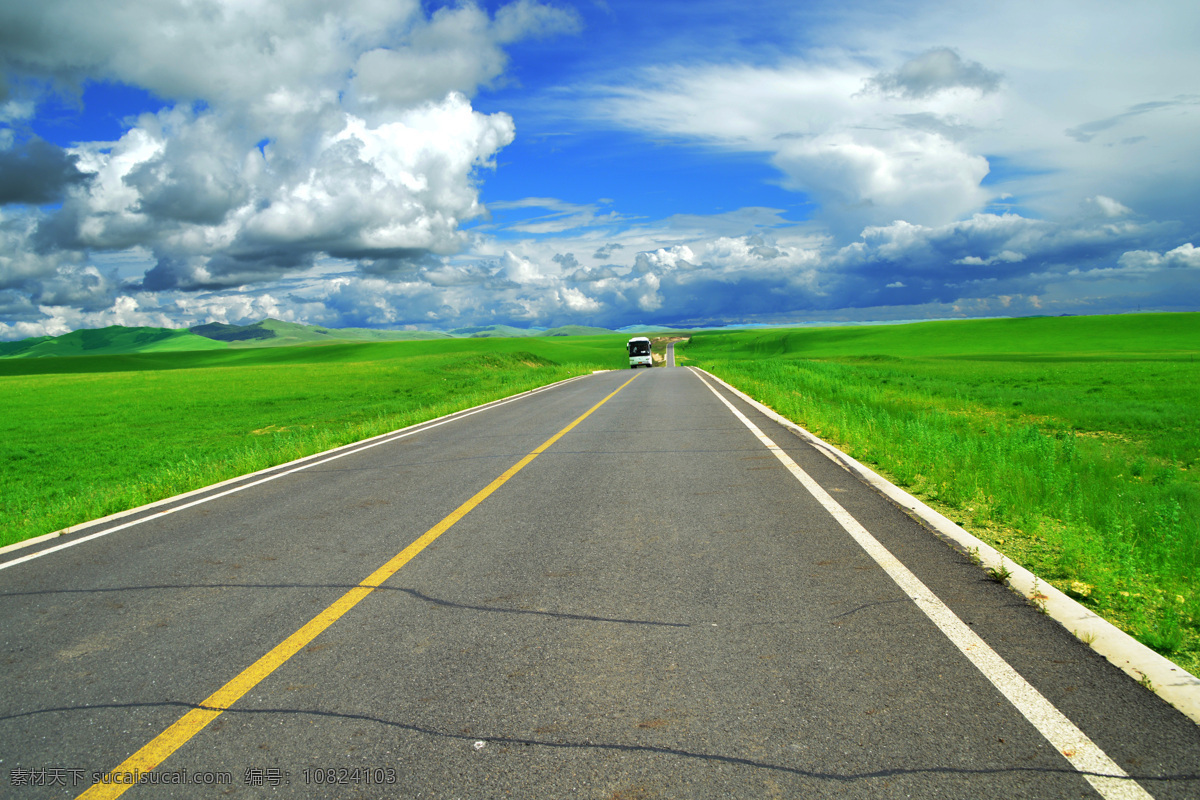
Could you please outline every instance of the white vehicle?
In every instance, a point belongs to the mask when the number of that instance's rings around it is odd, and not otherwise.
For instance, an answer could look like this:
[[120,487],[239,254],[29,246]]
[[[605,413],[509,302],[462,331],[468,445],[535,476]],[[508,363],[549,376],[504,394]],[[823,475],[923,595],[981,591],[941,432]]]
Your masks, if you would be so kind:
[[642,366],[649,368],[653,366],[651,354],[651,344],[649,339],[645,337],[636,337],[628,340],[627,347],[629,356],[630,368],[636,368]]

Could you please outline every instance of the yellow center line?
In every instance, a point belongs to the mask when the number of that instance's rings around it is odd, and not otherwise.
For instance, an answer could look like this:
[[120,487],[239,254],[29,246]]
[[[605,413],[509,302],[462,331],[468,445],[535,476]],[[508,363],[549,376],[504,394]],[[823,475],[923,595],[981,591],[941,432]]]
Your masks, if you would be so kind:
[[79,798],[117,798],[137,782],[139,777],[151,771],[220,715],[387,580],[431,543],[536,458],[632,382],[638,375],[628,380],[497,478],[294,633],[263,656],[107,774],[104,779],[81,794]]

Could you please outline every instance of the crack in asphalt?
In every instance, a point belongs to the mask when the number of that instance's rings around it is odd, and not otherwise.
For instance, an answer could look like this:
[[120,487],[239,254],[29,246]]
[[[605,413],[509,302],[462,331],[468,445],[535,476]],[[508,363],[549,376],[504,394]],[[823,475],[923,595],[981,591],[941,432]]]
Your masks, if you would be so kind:
[[[690,623],[629,619],[570,613],[461,603],[428,595],[415,589],[400,587],[380,586],[372,588],[377,592],[399,592],[436,606],[495,613],[543,616],[559,619],[632,625],[684,628],[692,627]],[[218,584],[169,584],[79,589],[61,589],[3,593],[0,598],[65,594],[112,593],[134,591],[158,591],[213,588],[222,589],[327,589],[345,591],[359,587],[361,584],[244,584],[222,583]]]
[[[695,760],[729,764],[785,773],[818,780],[846,782],[919,774],[984,775],[1030,773],[1034,774],[1109,777],[1101,773],[1082,771],[1069,767],[1013,767],[973,768],[942,766],[885,769],[855,773],[842,773],[808,770],[744,757],[694,751],[676,747],[591,741],[587,739],[577,741],[549,740],[509,736],[491,736],[472,733],[457,733],[370,715],[312,709],[286,708],[248,709],[229,708],[224,710],[224,714],[243,715],[271,714],[312,716],[365,722],[442,739],[564,749],[599,750],[673,756]],[[210,709],[214,707],[177,701],[164,701],[151,703],[120,703],[56,707],[0,716],[0,722],[45,714],[80,711],[153,708]],[[1200,781],[1200,774],[1151,775],[1130,773],[1128,778],[1141,782]]]

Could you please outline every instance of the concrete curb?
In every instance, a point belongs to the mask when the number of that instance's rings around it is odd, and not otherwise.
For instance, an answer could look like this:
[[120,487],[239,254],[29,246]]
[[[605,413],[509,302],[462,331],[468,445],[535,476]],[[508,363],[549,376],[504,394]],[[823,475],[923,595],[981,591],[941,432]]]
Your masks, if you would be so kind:
[[707,371],[700,370],[768,417],[791,430],[830,458],[874,487],[905,511],[921,520],[937,534],[962,552],[971,554],[985,570],[1007,569],[1010,574],[1007,585],[1045,611],[1084,643],[1139,682],[1148,682],[1153,691],[1200,726],[1200,679],[1165,658],[966,531],[958,525],[843,452]]
[[588,376],[579,375],[495,400],[364,439],[223,481],[99,518],[8,545],[0,548],[0,555],[35,545],[47,543],[60,537],[81,532],[89,528],[113,522],[132,515],[184,500],[274,472],[302,467],[305,462],[325,458],[331,455],[366,446],[379,440],[405,433],[421,427],[448,420],[454,417],[483,410],[489,406],[509,402],[524,396],[541,392]]

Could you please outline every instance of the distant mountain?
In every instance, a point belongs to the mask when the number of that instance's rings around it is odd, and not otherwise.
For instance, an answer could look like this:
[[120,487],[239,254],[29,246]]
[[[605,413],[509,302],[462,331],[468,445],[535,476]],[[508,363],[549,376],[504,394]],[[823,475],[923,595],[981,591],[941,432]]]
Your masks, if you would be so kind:
[[650,325],[638,324],[636,325],[630,325],[619,328],[616,332],[631,334],[642,334],[656,332],[670,333],[679,330],[691,330],[689,329],[680,329],[662,325],[656,326]]
[[564,336],[587,335],[596,335],[611,334],[616,332],[610,329],[599,327],[571,325],[548,329],[538,333],[539,336]]
[[190,328],[191,333],[227,343],[235,348],[313,344],[423,340],[451,338],[449,334],[436,331],[405,331],[352,328],[334,329],[287,322],[268,318],[255,324],[242,326],[219,323],[211,323]]
[[99,329],[82,329],[55,337],[37,337],[16,342],[0,343],[0,357],[15,358],[52,357],[86,355],[106,355],[149,352],[221,349],[228,347],[226,343],[219,342],[182,330],[162,328],[112,326]]
[[493,325],[491,326],[463,327],[450,330],[449,334],[456,337],[475,338],[488,338],[492,337],[517,338],[539,335],[540,330],[522,329],[504,325]]
[[456,338],[591,335],[613,333],[609,329],[584,326],[566,326],[549,329],[522,329],[504,325],[460,328],[448,332],[387,330],[356,328],[329,328],[267,319],[250,325],[234,325],[222,323],[209,323],[186,329],[112,326],[100,329],[83,329],[56,337],[35,337],[15,342],[0,343],[0,358],[20,358],[236,348],[266,347],[339,343],[405,341]]
[[610,334],[615,331],[606,328],[575,325],[570,325],[547,329],[533,328],[525,329],[504,325],[493,325],[491,326],[467,327],[453,329],[449,332],[452,336],[475,338],[495,337],[514,338],[541,336],[558,336]]

